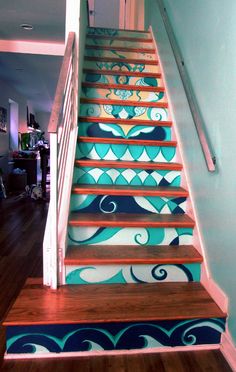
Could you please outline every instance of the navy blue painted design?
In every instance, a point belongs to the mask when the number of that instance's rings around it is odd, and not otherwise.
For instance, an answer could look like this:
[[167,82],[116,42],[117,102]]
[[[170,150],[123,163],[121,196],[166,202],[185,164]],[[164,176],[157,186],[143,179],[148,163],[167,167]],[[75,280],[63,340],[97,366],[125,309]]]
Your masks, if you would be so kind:
[[[167,278],[168,274],[167,270],[163,266],[163,264],[159,265],[157,265],[153,268],[151,273],[153,277],[154,278],[159,281],[163,281]],[[171,265],[179,268],[183,271],[188,279],[189,283],[190,282],[194,281],[193,276],[191,272],[188,268],[181,264]]]
[[[145,133],[141,132],[139,135],[135,136],[135,139],[152,140],[158,140],[162,141],[167,139],[166,136],[166,132],[164,128],[162,127],[156,127],[149,133]],[[98,123],[93,123],[88,127],[87,131],[87,135],[88,137],[109,138],[124,138],[121,136],[114,136],[112,132],[111,131],[107,132],[103,130],[100,128]],[[83,123],[80,123],[79,126],[83,125]]]
[[[72,212],[89,213],[99,212],[106,213],[131,213],[140,214],[144,213],[149,214],[155,213],[141,207],[135,200],[133,196],[126,196],[98,195],[88,206],[82,209],[77,208],[73,208]],[[172,209],[171,214],[182,214],[186,212],[181,208],[181,204],[186,201],[186,198],[171,198],[171,202],[177,205],[176,208]],[[158,206],[152,205],[156,209],[156,213],[161,212],[161,209],[159,210]],[[163,205],[164,207],[164,202]]]
[[[93,344],[99,345],[100,349],[109,350],[113,350],[142,349],[146,347],[156,347],[154,343],[165,346],[180,346],[204,344],[215,344],[220,342],[220,337],[221,333],[225,328],[225,319],[214,319],[204,319],[182,320],[152,322],[134,323],[120,323],[86,324],[49,325],[27,326],[16,326],[8,327],[6,333],[8,345],[7,353],[32,353],[37,352],[37,347],[44,348],[50,352],[63,352],[88,351],[93,349]],[[155,342],[150,345],[148,344],[150,337]]]

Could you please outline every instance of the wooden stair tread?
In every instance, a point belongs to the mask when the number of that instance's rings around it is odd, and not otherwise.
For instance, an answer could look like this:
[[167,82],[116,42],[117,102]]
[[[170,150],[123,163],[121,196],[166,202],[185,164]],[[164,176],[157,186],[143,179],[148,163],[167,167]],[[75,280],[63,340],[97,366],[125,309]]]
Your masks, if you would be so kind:
[[167,147],[176,147],[178,142],[174,141],[170,141],[150,140],[145,140],[129,139],[111,138],[91,137],[79,136],[78,138],[78,142],[81,143],[93,143],[114,144],[118,144],[137,145],[146,146]]
[[82,85],[83,87],[87,88],[106,89],[111,89],[128,90],[139,91],[158,92],[164,92],[166,88],[162,87],[148,86],[136,85],[116,84],[112,84],[87,82],[83,82]]
[[77,160],[79,159],[75,160],[75,166],[93,167],[97,167],[102,168],[100,167],[127,168],[145,169],[160,170],[182,170],[182,164],[178,163],[161,163],[141,162],[135,161],[131,162],[127,161],[123,161],[103,160],[92,160],[88,159],[84,160]]
[[171,127],[173,122],[169,121],[158,121],[130,119],[120,119],[103,117],[99,117],[79,116],[79,122],[85,122],[104,123],[118,124],[127,125],[135,125],[154,126],[164,126]]
[[155,65],[159,64],[158,63],[158,60],[141,59],[127,58],[119,58],[107,57],[89,56],[85,56],[84,59],[85,61],[89,61],[108,62],[117,62],[135,64]]
[[85,47],[86,49],[101,50],[106,50],[110,51],[111,50],[115,50],[127,52],[133,52],[142,53],[155,54],[155,49],[141,48],[136,48],[121,46],[116,46],[108,45],[110,46],[104,45],[94,45],[86,44]]
[[189,192],[180,187],[167,187],[159,186],[155,187],[147,186],[143,187],[139,186],[119,185],[109,185],[87,184],[79,184],[81,185],[74,184],[72,188],[72,193],[77,194],[83,194],[87,195],[91,194],[102,195],[115,195],[138,196],[152,196],[175,197],[187,197]]
[[67,265],[104,265],[111,264],[109,265],[122,264],[171,264],[194,263],[201,263],[204,259],[192,245],[168,246],[144,246],[140,247],[129,245],[131,246],[109,245],[111,246],[103,245],[81,245],[79,246],[70,246],[68,248],[64,262]]
[[151,43],[153,42],[152,38],[147,38],[129,37],[124,36],[108,35],[87,35],[86,38],[102,40],[108,40],[112,39],[112,40],[127,41],[137,42],[146,43]]
[[112,227],[148,227],[150,228],[155,227],[159,227],[163,228],[167,227],[180,228],[194,228],[195,223],[190,217],[184,214],[180,214],[176,215],[172,214],[138,214],[116,213],[112,214],[98,213],[84,213],[72,212],[69,216],[69,225],[74,227],[79,226],[89,226]]
[[[131,29],[124,29],[116,28],[116,29],[108,27],[102,27],[103,30],[107,30],[118,31],[129,33],[135,33],[146,34],[150,35],[150,32],[147,30]],[[97,27],[91,26],[92,27],[88,27],[88,31],[90,29],[94,30],[99,29],[97,30],[101,29],[101,27]],[[89,35],[94,35],[92,34],[87,33],[86,35],[88,36]],[[116,34],[115,37],[117,36]]]
[[128,106],[143,107],[166,108],[168,107],[168,103],[166,102],[151,102],[141,101],[143,102],[137,101],[122,100],[118,99],[117,100],[111,99],[91,98],[80,98],[80,102],[83,104],[90,104],[111,105]]
[[48,324],[70,324],[121,322],[130,322],[163,320],[225,317],[226,316],[215,303],[201,284],[196,282],[184,283],[178,283],[174,282],[168,283],[138,284],[86,285],[77,286],[73,285],[62,286],[56,292],[40,284],[38,280],[34,279],[33,281],[27,280],[26,284],[20,293],[16,301],[4,321],[3,326]]
[[144,77],[161,78],[161,73],[144,72],[140,72],[134,71],[136,72],[128,71],[111,70],[87,69],[86,68],[82,70],[85,73],[103,75],[112,75],[127,76],[140,77]]

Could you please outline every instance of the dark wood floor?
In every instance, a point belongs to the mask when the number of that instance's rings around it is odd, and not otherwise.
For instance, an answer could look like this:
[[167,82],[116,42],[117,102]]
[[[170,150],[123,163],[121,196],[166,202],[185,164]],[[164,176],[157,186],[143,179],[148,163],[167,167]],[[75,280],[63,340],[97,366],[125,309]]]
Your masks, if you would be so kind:
[[[12,303],[17,296],[27,277],[42,277],[42,245],[43,235],[47,212],[48,203],[41,201],[37,201],[27,198],[16,199],[12,197],[6,200],[0,201],[0,313],[2,321]],[[3,361],[3,355],[5,347],[4,329],[1,326],[0,341],[1,362],[0,371],[31,372],[41,371],[54,372],[66,371],[115,372],[131,371],[140,372],[162,372],[183,372],[187,371],[196,372],[203,372],[208,371],[221,372],[232,371],[219,351],[209,351],[151,354],[141,354],[126,356],[87,357],[59,360],[45,360]]]

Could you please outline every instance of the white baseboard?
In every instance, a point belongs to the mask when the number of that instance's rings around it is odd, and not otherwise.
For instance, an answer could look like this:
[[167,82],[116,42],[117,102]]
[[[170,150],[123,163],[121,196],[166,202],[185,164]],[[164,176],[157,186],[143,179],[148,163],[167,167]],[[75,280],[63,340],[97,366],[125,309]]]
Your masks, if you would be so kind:
[[119,355],[133,355],[143,353],[141,354],[146,354],[168,352],[177,352],[192,351],[211,350],[215,350],[220,349],[220,344],[207,344],[205,345],[187,346],[165,347],[160,347],[143,349],[125,350],[96,351],[80,352],[69,352],[55,353],[47,352],[49,353],[26,354],[9,354],[5,353],[4,358],[5,360],[24,359],[34,359],[53,358],[86,357],[110,356]]
[[221,337],[221,345],[220,349],[225,358],[234,372],[236,372],[236,348],[234,344],[231,336],[229,332],[227,331],[223,333]]

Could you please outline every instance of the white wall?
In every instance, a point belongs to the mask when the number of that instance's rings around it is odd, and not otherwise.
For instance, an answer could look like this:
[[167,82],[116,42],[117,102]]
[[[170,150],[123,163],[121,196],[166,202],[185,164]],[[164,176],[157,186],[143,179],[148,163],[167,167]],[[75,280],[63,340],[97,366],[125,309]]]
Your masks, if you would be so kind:
[[211,275],[229,297],[229,329],[236,343],[236,297],[235,293],[236,281],[235,271],[236,267],[235,225],[236,221],[236,177],[234,160],[236,156],[236,106],[235,102],[236,92],[236,76],[235,72],[236,60],[236,26],[235,22],[236,6],[235,0],[228,0],[224,2],[217,0],[164,0],[167,11],[185,62],[198,103],[200,108],[207,134],[214,149],[217,161],[217,171],[213,174],[208,172],[190,113],[186,108],[187,103],[170,48],[167,39],[158,23],[158,16],[155,10],[157,1],[147,0],[146,5],[146,22],[155,24],[155,32],[160,48],[161,59],[165,66],[166,80],[171,97],[171,101],[178,132],[181,140],[186,169],[193,197]]

